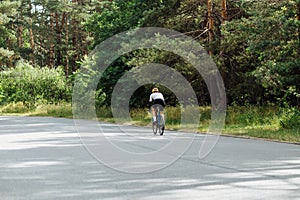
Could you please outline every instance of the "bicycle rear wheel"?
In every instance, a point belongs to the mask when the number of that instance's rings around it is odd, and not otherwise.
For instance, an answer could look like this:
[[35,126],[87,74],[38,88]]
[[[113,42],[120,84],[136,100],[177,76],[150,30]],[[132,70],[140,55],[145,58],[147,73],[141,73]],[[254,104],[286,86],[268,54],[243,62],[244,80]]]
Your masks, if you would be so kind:
[[165,128],[164,125],[161,125],[159,129],[160,135],[163,135],[164,133]]
[[165,127],[164,128],[165,124],[164,126],[164,120],[161,115],[160,112],[159,108],[158,111],[157,119],[159,120],[157,120],[158,124],[158,128],[160,135],[163,135]]

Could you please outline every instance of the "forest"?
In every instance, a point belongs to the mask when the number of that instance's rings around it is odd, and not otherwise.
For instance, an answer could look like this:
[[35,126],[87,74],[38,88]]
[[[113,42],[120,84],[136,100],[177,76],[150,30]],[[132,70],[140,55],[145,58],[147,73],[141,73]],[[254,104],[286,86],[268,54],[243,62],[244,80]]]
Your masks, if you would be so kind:
[[[300,95],[300,0],[146,0],[62,0],[58,1],[50,0],[1,0],[0,8],[0,105],[21,102],[27,105],[36,105],[40,103],[53,104],[60,102],[71,102],[73,81],[80,70],[80,66],[87,60],[90,52],[103,41],[121,32],[144,27],[160,27],[177,31],[192,38],[200,44],[212,58],[221,74],[226,90],[227,106],[274,106],[292,108],[295,112],[296,119],[299,119]],[[99,107],[109,106],[113,89],[115,85],[125,72],[145,63],[160,63],[168,66],[180,72],[191,84],[198,98],[199,106],[206,106],[210,104],[210,97],[202,77],[197,76],[192,66],[179,56],[171,52],[154,49],[139,49],[121,56],[106,69],[97,86],[96,102]],[[141,87],[133,94],[129,105],[136,108],[143,108],[147,106],[148,96],[153,85],[149,84]],[[178,101],[172,92],[166,88],[160,87],[166,97],[166,102],[171,106],[178,106]]]

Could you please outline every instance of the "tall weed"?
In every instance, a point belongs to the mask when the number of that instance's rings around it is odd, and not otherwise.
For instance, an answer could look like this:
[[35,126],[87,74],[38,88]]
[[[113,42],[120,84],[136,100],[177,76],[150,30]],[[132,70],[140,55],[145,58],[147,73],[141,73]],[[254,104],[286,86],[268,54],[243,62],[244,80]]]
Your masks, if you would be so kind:
[[227,109],[226,120],[226,124],[229,125],[250,126],[256,126],[265,125],[276,124],[278,121],[278,116],[277,114],[280,108],[268,106],[260,106],[248,105],[246,106],[229,106]]

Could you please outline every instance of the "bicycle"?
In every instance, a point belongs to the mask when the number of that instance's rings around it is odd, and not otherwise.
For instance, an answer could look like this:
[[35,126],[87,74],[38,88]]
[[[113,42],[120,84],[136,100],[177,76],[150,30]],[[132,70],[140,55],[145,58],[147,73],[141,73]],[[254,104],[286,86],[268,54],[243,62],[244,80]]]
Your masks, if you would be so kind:
[[165,123],[163,118],[160,113],[162,109],[162,107],[163,106],[159,105],[155,107],[156,111],[156,120],[155,124],[152,117],[152,127],[154,135],[158,134],[157,133],[158,130],[161,136],[162,135],[164,134],[165,127]]

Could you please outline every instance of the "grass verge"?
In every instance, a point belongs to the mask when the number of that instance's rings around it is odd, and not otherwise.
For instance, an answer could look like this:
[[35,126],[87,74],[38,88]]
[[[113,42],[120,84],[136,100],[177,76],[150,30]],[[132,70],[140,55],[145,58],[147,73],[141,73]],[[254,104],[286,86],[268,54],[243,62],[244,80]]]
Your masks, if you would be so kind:
[[36,116],[55,117],[73,118],[71,103],[66,103],[65,102],[57,104],[44,104],[33,106],[24,105],[24,104],[20,102],[18,103],[11,103],[0,107],[0,115],[7,115],[28,116]]
[[[222,134],[246,137],[261,138],[271,140],[300,143],[300,111],[296,108],[283,108],[271,106],[229,106],[227,109],[225,124]],[[73,118],[72,111],[72,107],[70,103],[49,104],[45,104],[29,107],[21,103],[12,103],[4,106],[0,106],[0,115],[42,116]],[[126,121],[117,120],[113,118],[111,111],[109,107],[101,107],[96,109],[96,113],[100,121],[112,122],[113,123],[117,121],[119,123],[143,126],[150,126],[151,116],[147,109],[134,109],[130,110],[132,120],[130,122]],[[179,107],[167,107],[165,112],[166,120],[166,126],[168,130],[179,130],[182,109]],[[201,116],[199,125],[197,129],[189,127],[183,128],[186,130],[206,133],[210,124],[211,112],[210,107],[199,107],[199,109]]]

